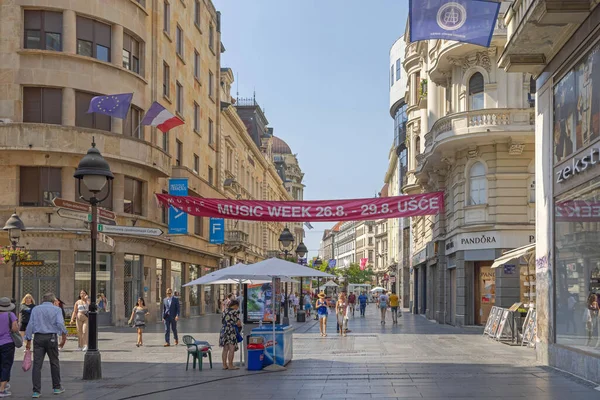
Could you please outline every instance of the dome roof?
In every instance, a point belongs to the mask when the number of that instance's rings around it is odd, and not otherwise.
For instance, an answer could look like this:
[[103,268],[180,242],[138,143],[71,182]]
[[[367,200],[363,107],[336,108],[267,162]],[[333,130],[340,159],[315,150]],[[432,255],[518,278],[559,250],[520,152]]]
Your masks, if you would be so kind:
[[285,141],[275,136],[273,136],[272,148],[272,152],[278,154],[292,154],[292,152],[290,148]]

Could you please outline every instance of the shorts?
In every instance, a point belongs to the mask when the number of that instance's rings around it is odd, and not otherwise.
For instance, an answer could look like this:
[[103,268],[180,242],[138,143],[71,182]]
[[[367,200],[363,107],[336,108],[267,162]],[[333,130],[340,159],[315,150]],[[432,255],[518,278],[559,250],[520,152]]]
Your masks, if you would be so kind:
[[320,313],[318,315],[319,319],[323,319],[328,317],[328,314],[324,314]]
[[398,310],[398,306],[391,306],[391,311],[393,312],[397,312]]
[[312,308],[311,304],[305,304],[304,307],[305,311],[310,311],[311,307]]

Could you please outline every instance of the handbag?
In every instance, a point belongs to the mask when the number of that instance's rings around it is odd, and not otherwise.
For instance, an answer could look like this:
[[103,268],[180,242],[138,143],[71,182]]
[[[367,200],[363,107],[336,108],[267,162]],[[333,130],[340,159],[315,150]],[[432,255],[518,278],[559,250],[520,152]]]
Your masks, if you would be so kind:
[[12,329],[12,324],[10,316],[10,313],[8,313],[8,318],[7,316],[8,322],[8,326],[10,334],[10,335],[14,343],[16,348],[21,348],[23,345],[23,339],[19,332],[13,332]]
[[236,324],[235,326],[236,338],[238,343],[239,343],[243,341],[243,336],[241,334],[240,329]]
[[30,350],[26,350],[25,352],[23,361],[22,366],[23,371],[26,372],[32,367],[32,357],[31,352]]

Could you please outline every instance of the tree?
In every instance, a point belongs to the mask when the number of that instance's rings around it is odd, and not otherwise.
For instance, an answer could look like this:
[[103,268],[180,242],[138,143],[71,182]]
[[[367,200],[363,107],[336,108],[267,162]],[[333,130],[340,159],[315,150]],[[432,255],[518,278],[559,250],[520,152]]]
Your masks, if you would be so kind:
[[348,268],[336,270],[336,274],[339,276],[345,278],[345,282],[351,284],[363,284],[370,281],[373,274],[373,271],[369,268],[371,267],[361,270],[359,264],[351,263]]

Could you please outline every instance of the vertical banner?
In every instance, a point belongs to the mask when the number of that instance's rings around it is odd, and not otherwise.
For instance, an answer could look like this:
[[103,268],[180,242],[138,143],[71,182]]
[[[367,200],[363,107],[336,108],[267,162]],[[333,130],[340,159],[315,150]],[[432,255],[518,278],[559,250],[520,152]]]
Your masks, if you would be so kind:
[[[169,209],[168,234],[188,234],[188,215],[183,211],[170,204]],[[169,180],[169,195],[187,196],[188,192],[188,178],[173,178]]]
[[330,269],[334,269],[336,266],[336,264],[337,260],[335,259],[330,259],[328,262],[328,266]]
[[361,258],[360,261],[360,269],[361,271],[364,270],[367,264],[368,260],[368,258]]
[[210,217],[210,229],[209,238],[211,244],[224,244],[225,229],[224,218],[218,218]]

